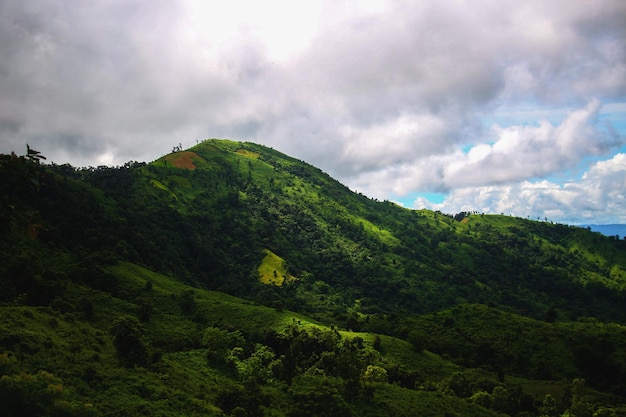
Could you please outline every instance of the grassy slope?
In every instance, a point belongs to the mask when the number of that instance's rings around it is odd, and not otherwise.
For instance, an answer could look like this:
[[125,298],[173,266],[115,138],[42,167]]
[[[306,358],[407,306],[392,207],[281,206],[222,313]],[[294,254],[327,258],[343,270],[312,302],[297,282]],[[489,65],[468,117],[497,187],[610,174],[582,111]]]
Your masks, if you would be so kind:
[[[43,384],[38,388],[43,395],[50,395],[58,408],[78,414],[87,412],[116,415],[121,411],[155,416],[160,413],[190,415],[220,415],[217,406],[220,391],[241,389],[240,381],[231,372],[207,366],[205,351],[199,341],[203,328],[208,325],[240,330],[250,334],[271,330],[283,332],[296,321],[301,328],[327,328],[300,314],[263,307],[222,293],[190,288],[185,284],[131,263],[122,263],[110,268],[109,272],[123,281],[124,285],[117,297],[80,286],[68,286],[63,299],[74,300],[86,297],[93,301],[93,316],[88,320],[76,305],[49,307],[3,306],[0,324],[3,345],[14,347],[7,354],[17,362],[2,368],[6,375],[35,375],[43,370],[53,374],[64,388],[53,396]],[[587,334],[591,328],[609,335],[625,331],[618,326],[608,333],[606,325],[598,323],[569,323],[550,325],[482,306],[465,306],[420,319],[413,326],[426,332],[430,336],[429,346],[435,346],[438,341],[456,341],[458,349],[469,349],[487,341],[498,352],[510,353],[510,349],[500,343],[530,352],[542,352],[554,367],[562,366],[554,359],[562,359],[567,349],[559,343]],[[441,416],[451,412],[461,415],[493,415],[486,410],[472,405],[466,401],[430,390],[454,372],[464,369],[427,351],[418,354],[406,341],[380,335],[382,360],[386,367],[400,365],[419,374],[420,386],[431,388],[411,390],[384,384],[376,384],[373,399],[351,405],[356,415],[379,415],[384,412],[396,415],[424,415]],[[156,307],[150,319],[144,323],[144,337],[159,356],[148,368],[125,369],[117,364],[109,330],[112,320],[121,314],[134,314],[147,299]],[[509,383],[518,384],[539,400],[546,394],[563,398],[565,384],[507,377]],[[193,316],[181,314],[179,295],[193,290],[195,307]],[[370,333],[342,331],[343,338],[361,337],[370,349],[376,335]],[[266,394],[278,398],[284,390],[270,385],[265,387]],[[493,379],[493,375],[476,370],[474,378]],[[275,404],[289,404],[289,398],[272,399]],[[590,397],[596,401],[608,401],[597,393]],[[453,326],[443,325],[447,319],[453,318]],[[455,332],[452,337],[444,337],[443,332]],[[278,415],[286,410],[276,405]],[[449,347],[451,357],[456,352]]]
[[[184,284],[131,263],[122,263],[110,268],[109,272],[125,282],[119,298],[79,286],[69,286],[66,290],[67,301],[84,296],[93,301],[93,315],[89,320],[69,302],[64,313],[48,307],[3,306],[0,318],[1,344],[14,347],[7,355],[15,361],[1,369],[5,375],[35,375],[42,370],[51,373],[63,387],[60,393],[50,394],[45,385],[31,389],[43,395],[50,395],[54,410],[65,410],[71,414],[118,415],[122,409],[126,414],[161,415],[221,415],[217,404],[219,392],[241,389],[240,381],[230,371],[220,370],[207,365],[205,350],[200,348],[199,339],[204,326],[210,325],[240,330],[245,333],[273,330],[282,332],[296,321],[301,328],[327,328],[301,315],[286,311],[281,312],[220,293],[193,288],[196,319],[202,316],[205,323],[199,324],[190,317],[181,314],[177,296],[191,289]],[[396,415],[414,415],[417,409],[426,415],[438,416],[452,411],[488,416],[493,414],[456,398],[445,398],[433,392],[408,390],[381,383],[366,406],[356,403],[351,405],[356,415],[378,415],[382,412],[390,412]],[[139,303],[150,299],[155,308],[148,322],[143,323],[144,337],[149,343],[153,352],[161,352],[148,368],[124,368],[118,364],[109,331],[113,319],[120,315],[136,313]],[[434,383],[458,368],[430,353],[415,354],[404,341],[383,336],[384,356],[386,361],[401,363],[410,368],[420,368]],[[362,337],[369,345],[375,336],[365,333],[341,332],[345,338]],[[285,395],[283,389],[263,388],[273,396]],[[274,403],[289,403],[288,399],[273,398]],[[273,411],[279,415],[285,411],[278,408]]]

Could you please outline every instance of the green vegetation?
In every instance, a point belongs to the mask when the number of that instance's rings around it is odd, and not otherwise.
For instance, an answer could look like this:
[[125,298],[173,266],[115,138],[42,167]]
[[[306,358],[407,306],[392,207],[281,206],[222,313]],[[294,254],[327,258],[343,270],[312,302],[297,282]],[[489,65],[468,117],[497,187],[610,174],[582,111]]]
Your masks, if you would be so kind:
[[188,151],[180,149],[150,164],[131,162],[117,168],[82,168],[43,164],[43,156],[30,148],[24,156],[0,154],[0,399],[3,415],[117,416],[121,415],[336,416],[617,416],[626,414],[626,243],[584,229],[505,216],[406,210],[389,202],[378,202],[354,193],[314,167],[258,144],[207,139]]
[[296,278],[289,274],[286,268],[284,260],[269,250],[265,249],[264,251],[265,255],[260,266],[258,268],[260,278],[259,278],[262,283],[280,286],[292,283]]

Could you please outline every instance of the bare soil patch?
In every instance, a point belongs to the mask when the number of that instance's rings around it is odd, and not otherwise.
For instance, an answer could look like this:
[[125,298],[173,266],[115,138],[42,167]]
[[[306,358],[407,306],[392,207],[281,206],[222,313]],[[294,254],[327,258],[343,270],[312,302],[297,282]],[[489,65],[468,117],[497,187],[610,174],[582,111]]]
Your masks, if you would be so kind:
[[178,168],[188,169],[191,170],[195,170],[196,166],[194,163],[194,159],[203,159],[194,152],[188,151],[184,151],[182,152],[177,152],[173,154],[166,156],[165,159],[167,162]]

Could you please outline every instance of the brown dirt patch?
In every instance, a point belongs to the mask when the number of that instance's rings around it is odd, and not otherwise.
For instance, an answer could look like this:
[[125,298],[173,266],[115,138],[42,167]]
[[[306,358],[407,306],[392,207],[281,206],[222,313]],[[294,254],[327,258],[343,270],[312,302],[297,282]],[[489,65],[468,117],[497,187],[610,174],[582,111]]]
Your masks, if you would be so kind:
[[201,159],[201,157],[194,152],[188,151],[181,152],[177,152],[166,156],[164,159],[169,163],[176,167],[185,169],[194,170],[196,169],[196,165],[194,163],[194,159]]

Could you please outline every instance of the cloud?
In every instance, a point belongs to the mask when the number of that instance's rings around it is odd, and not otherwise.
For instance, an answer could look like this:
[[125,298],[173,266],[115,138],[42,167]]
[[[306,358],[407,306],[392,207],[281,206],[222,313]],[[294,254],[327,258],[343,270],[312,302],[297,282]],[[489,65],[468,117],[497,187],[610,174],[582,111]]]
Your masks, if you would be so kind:
[[587,223],[594,221],[601,223],[626,223],[626,154],[618,153],[612,158],[594,163],[586,173],[577,181],[569,181],[564,184],[560,184],[546,180],[524,181],[509,185],[466,187],[455,189],[441,204],[434,204],[420,196],[414,203],[414,208],[428,208],[450,213],[457,213],[463,211],[475,211],[498,214],[509,214],[519,217],[526,217],[553,220],[575,224]]
[[[282,0],[221,2],[157,0],[30,1],[4,0],[0,12],[0,152],[24,149],[27,142],[54,161],[82,165],[156,159],[180,142],[187,147],[208,136],[258,141],[310,162],[351,186],[377,198],[423,191],[451,191],[459,187],[498,186],[558,175],[594,158],[605,158],[624,141],[623,135],[601,127],[597,121],[599,109],[626,103],[626,3],[619,0],[494,2],[333,1],[297,3]],[[611,121],[624,116],[621,110],[602,119]],[[564,116],[548,114],[552,109],[566,109]]]
[[350,126],[345,126],[339,131],[345,142],[342,158],[347,164],[355,164],[356,170],[381,168],[400,163],[409,162],[415,157],[421,154],[431,154],[442,153],[444,149],[440,140],[451,133],[451,126],[442,118],[427,114],[408,116],[402,115],[396,119],[366,128],[358,128]]
[[585,108],[570,112],[564,121],[556,126],[544,120],[537,126],[512,126],[504,128],[496,125],[491,128],[496,139],[493,145],[480,144],[472,148],[469,152],[447,167],[443,180],[445,184],[449,188],[483,184],[496,184],[542,177],[570,169],[589,156],[603,155],[620,144],[610,135],[603,134],[595,126],[600,103],[594,99]]
[[[405,137],[396,146],[405,146],[402,150],[387,149],[394,155],[406,157],[396,165],[385,160],[386,154],[379,143],[380,149],[365,149],[365,153],[383,161],[379,167],[351,179],[357,188],[377,197],[391,194],[404,195],[415,189],[445,193],[458,188],[511,184],[525,180],[533,180],[562,173],[576,168],[590,157],[603,156],[626,142],[624,137],[617,137],[598,128],[599,100],[593,100],[583,108],[571,111],[560,124],[554,125],[544,120],[537,125],[515,125],[503,128],[497,125],[492,126],[490,135],[485,139],[493,139],[493,143],[480,143],[470,147],[465,151],[459,150],[439,153],[426,152],[424,157],[411,153]],[[370,137],[362,133],[359,138],[367,143]],[[389,127],[386,132],[394,132]]]

